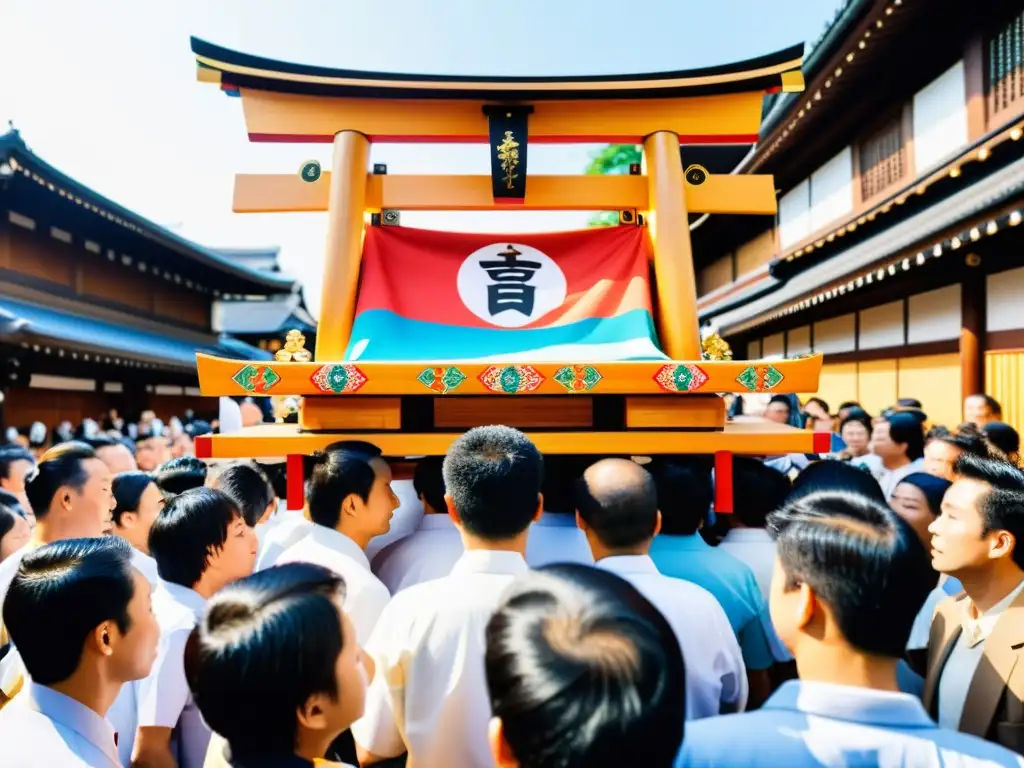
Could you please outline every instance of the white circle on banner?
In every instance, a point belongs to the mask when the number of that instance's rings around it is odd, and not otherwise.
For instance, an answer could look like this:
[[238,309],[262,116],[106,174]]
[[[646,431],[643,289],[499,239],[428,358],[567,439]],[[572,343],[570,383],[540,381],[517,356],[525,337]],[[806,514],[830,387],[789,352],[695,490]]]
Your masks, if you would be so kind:
[[564,274],[556,262],[540,250],[524,244],[503,242],[488,245],[471,253],[460,267],[457,278],[457,289],[462,302],[472,313],[487,323],[504,328],[518,328],[534,322],[564,303],[567,293],[567,282]]

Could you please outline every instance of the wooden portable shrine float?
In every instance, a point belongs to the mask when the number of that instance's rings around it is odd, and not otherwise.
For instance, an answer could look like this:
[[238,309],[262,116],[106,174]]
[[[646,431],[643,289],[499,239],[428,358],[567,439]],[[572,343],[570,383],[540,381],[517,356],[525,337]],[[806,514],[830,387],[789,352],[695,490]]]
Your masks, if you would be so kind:
[[[706,358],[699,331],[688,216],[692,213],[775,214],[777,206],[772,176],[714,174],[687,163],[685,146],[756,143],[765,92],[803,90],[801,47],[722,67],[638,75],[571,77],[464,77],[392,74],[304,66],[245,55],[193,38],[199,78],[241,100],[250,142],[333,143],[331,169],[310,160],[296,174],[236,176],[235,212],[327,211],[328,221],[319,327],[313,355],[293,336],[275,361],[260,364],[196,354],[201,390],[207,396],[300,395],[298,424],[271,424],[196,439],[197,453],[203,458],[288,457],[290,507],[301,506],[303,456],[345,438],[372,441],[388,456],[439,455],[467,428],[496,422],[519,427],[547,454],[714,454],[719,475],[731,473],[731,456],[828,451],[827,436],[770,423],[727,422],[722,393],[803,393],[817,391],[822,356],[765,362]],[[618,210],[620,226],[554,235],[458,235],[401,228],[400,210],[494,210]],[[481,142],[490,145],[491,172],[475,176],[409,176],[368,164],[372,142]],[[620,176],[529,176],[528,149],[535,143],[642,143],[646,167]],[[595,253],[592,272],[580,261]]]

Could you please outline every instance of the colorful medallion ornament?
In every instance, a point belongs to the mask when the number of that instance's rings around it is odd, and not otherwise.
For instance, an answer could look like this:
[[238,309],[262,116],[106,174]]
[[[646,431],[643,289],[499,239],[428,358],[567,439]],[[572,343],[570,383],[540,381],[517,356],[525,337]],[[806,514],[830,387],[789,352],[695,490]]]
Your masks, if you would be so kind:
[[537,389],[544,380],[543,376],[531,366],[525,365],[509,365],[507,366],[490,366],[480,374],[478,378],[485,387],[494,392],[508,394],[528,393]]
[[454,367],[443,368],[438,367],[425,369],[417,376],[417,380],[433,391],[443,395],[458,388],[467,378],[458,368]]
[[570,392],[583,392],[588,391],[598,384],[603,377],[596,368],[586,365],[574,365],[561,368],[554,374],[553,378]]
[[311,377],[312,383],[321,391],[327,394],[350,394],[359,390],[367,382],[367,378],[355,365],[335,364],[321,366]]
[[755,392],[766,392],[771,390],[783,380],[784,376],[779,370],[772,365],[760,365],[756,366],[748,366],[735,380],[749,390]]
[[250,364],[244,367],[233,376],[233,380],[247,392],[262,394],[266,393],[274,387],[281,379],[280,375],[268,366],[258,366]]
[[655,382],[664,390],[670,392],[691,392],[700,389],[709,379],[708,374],[699,366],[692,364],[679,364],[675,365],[663,365],[654,376]]

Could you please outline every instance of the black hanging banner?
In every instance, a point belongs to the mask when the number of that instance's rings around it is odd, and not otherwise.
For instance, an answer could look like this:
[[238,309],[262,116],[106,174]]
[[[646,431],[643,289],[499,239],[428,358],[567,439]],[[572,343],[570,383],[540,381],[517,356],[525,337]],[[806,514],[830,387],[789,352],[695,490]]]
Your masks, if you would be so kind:
[[492,193],[496,204],[523,204],[526,192],[528,133],[528,116],[533,110],[533,106],[514,106],[488,105],[482,109],[489,120],[489,139],[491,160]]

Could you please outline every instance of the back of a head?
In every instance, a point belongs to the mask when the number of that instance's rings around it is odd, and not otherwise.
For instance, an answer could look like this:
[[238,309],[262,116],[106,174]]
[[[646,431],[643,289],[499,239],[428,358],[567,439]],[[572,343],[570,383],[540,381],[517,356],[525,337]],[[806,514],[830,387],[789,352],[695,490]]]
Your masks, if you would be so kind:
[[851,491],[833,490],[813,493],[790,502],[769,517],[769,528],[776,538],[776,551],[786,577],[785,591],[789,591],[804,583],[828,606],[843,637],[858,652],[901,659],[916,616],[936,581],[929,554],[914,531],[883,502]]
[[17,444],[9,444],[0,446],[0,479],[7,479],[10,475],[11,465],[19,461],[24,461],[34,465],[35,460],[31,452],[22,446]]
[[251,464],[238,464],[226,468],[219,475],[213,487],[227,494],[239,508],[248,527],[255,527],[275,498],[274,492],[266,476]]
[[869,471],[857,465],[839,461],[824,460],[811,463],[796,477],[787,501],[792,503],[806,496],[820,492],[846,490],[852,493],[857,493],[885,504],[886,500],[882,489]]
[[49,686],[65,680],[78,668],[87,637],[104,621],[113,621],[122,633],[128,631],[130,624],[128,605],[134,594],[131,545],[119,537],[67,539],[47,545],[25,555],[3,603],[3,621],[19,651],[28,673],[36,683]]
[[471,534],[486,540],[500,540],[514,537],[526,531],[538,512],[545,462],[536,447],[522,432],[507,426],[485,426],[471,429],[452,443],[444,459],[443,472],[445,486],[464,529]]
[[317,693],[337,697],[352,696],[352,692],[337,690],[335,667],[345,641],[338,607],[346,594],[343,580],[330,570],[309,563],[293,563],[261,571],[224,587],[211,598],[202,620],[192,636],[186,655],[186,673],[196,704],[208,725],[227,740],[233,754],[241,756],[280,757],[294,754],[297,729],[297,712]]
[[626,581],[610,573],[581,565],[552,565],[522,576],[510,587],[487,626],[485,664],[487,682],[493,714],[501,720],[505,742],[522,768],[613,768],[636,763],[639,753],[645,766],[670,766],[683,740],[685,712],[685,667],[676,637],[664,617]]
[[906,444],[906,457],[912,461],[922,457],[924,452],[924,433],[923,426],[924,420],[923,415],[918,411],[897,411],[886,417],[889,427],[889,436],[891,441],[898,444]]
[[576,483],[575,506],[581,517],[604,545],[612,550],[633,548],[649,540],[655,535],[658,513],[658,500],[654,479],[646,469],[628,459],[604,459],[589,467]]
[[363,502],[367,502],[377,475],[370,462],[381,457],[381,450],[373,444],[359,441],[349,441],[332,444],[322,453],[310,457],[307,487],[307,498],[310,517],[314,523],[332,529],[338,527],[343,500],[355,493]]
[[23,518],[27,518],[30,516],[25,508],[21,499],[13,493],[0,487],[0,505],[6,506],[16,514]]
[[792,489],[792,484],[786,475],[766,465],[762,462],[748,457],[733,457],[733,505],[735,518],[744,526],[751,528],[765,528],[768,514],[781,506],[786,500]]
[[416,465],[413,478],[413,485],[416,493],[433,512],[442,514],[446,513],[446,505],[444,500],[445,492],[443,473],[444,456],[429,456],[419,460]]
[[988,422],[984,428],[984,432],[989,442],[1009,457],[1015,456],[1019,453],[1020,447],[1020,437],[1018,432],[1010,425],[1004,422]]
[[713,489],[710,470],[701,461],[693,459],[680,459],[651,463],[652,470],[655,480],[658,507],[662,515],[662,526],[661,533],[669,535],[694,535],[708,515],[713,499]]
[[210,551],[222,548],[226,540],[229,526],[241,514],[234,501],[221,491],[202,487],[186,491],[171,499],[158,515],[149,533],[150,553],[156,561],[160,577],[166,581],[191,588],[199,581],[205,569]]
[[35,471],[26,484],[26,495],[37,520],[43,520],[49,511],[55,495],[60,488],[65,486],[80,490],[88,480],[89,475],[85,464],[87,460],[96,458],[94,450],[84,443],[68,442],[52,447],[39,458]]
[[205,462],[193,456],[184,456],[167,461],[158,468],[155,477],[158,486],[165,495],[175,495],[190,490],[203,487],[207,479],[208,468]]
[[970,454],[980,458],[990,458],[1000,460],[1006,460],[1003,452],[991,444],[984,431],[974,424],[969,422],[965,422],[957,427],[954,431],[936,435],[930,439],[944,443],[958,450],[963,454]]

